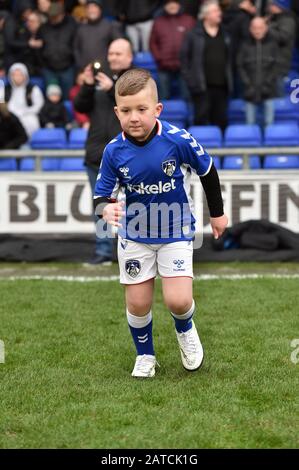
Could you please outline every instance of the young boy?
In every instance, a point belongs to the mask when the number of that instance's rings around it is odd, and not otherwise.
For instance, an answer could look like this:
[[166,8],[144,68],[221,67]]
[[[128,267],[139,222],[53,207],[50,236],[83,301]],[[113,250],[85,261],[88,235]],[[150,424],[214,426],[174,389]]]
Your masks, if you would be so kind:
[[[194,229],[195,220],[192,214],[192,203],[189,192],[191,169],[199,175],[205,191],[211,216],[211,223],[215,239],[222,234],[227,224],[227,219],[223,212],[223,206],[218,175],[211,158],[189,133],[157,119],[162,111],[162,104],[158,102],[157,87],[149,72],[142,69],[130,69],[117,80],[115,89],[116,103],[115,111],[120,121],[123,132],[110,142],[105,149],[94,195],[96,213],[107,223],[119,227],[118,256],[120,271],[120,282],[125,285],[125,292],[128,322],[137,352],[136,362],[132,373],[132,377],[154,377],[156,363],[152,335],[152,306],[155,277],[158,271],[161,277],[164,302],[174,318],[176,334],[184,368],[190,371],[198,369],[203,362],[203,349],[192,317],[195,309],[192,291],[192,264]],[[116,199],[121,190],[126,195],[126,215],[124,211],[124,202]],[[125,221],[121,220],[125,214]]]

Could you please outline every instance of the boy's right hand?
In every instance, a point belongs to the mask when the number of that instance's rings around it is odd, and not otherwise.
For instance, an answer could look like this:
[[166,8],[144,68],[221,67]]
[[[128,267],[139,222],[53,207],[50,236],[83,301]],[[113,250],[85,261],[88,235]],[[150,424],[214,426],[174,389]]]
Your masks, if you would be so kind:
[[119,221],[125,214],[124,207],[126,202],[122,201],[118,201],[120,202],[110,203],[105,206],[103,210],[103,218],[106,222],[110,224],[118,227],[122,227],[122,226],[119,222]]

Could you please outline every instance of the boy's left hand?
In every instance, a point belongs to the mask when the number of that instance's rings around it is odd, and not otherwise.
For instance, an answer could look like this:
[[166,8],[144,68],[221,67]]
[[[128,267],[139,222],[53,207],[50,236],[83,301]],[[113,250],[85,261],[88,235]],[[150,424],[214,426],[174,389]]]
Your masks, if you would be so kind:
[[226,215],[221,215],[223,216],[213,218],[212,216],[210,219],[210,221],[213,233],[214,238],[217,239],[221,236],[226,228],[228,223],[228,219]]

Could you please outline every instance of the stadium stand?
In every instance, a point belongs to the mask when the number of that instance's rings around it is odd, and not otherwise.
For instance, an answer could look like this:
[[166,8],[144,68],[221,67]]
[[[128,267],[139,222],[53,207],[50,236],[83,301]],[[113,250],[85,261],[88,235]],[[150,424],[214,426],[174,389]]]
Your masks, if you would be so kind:
[[[223,162],[222,169],[227,170],[241,170],[243,167],[243,158],[240,156],[225,156],[223,160]],[[253,155],[249,157],[249,168],[252,169],[261,169],[261,166],[260,157],[256,155]]]
[[180,128],[185,128],[187,124],[188,114],[188,106],[184,100],[166,100],[162,102],[163,104],[163,110],[161,115],[161,119],[168,121],[173,125]]
[[237,146],[245,147],[249,147],[260,146],[262,143],[262,135],[261,130],[259,126],[255,124],[250,125],[248,124],[234,124],[228,126],[225,131],[224,138],[224,145],[227,147],[239,147]]
[[266,155],[264,161],[264,169],[299,169],[299,155]]
[[290,101],[290,96],[286,96],[282,98],[277,98],[273,100],[274,102],[274,121],[276,122],[289,121],[293,120],[299,122],[299,107],[297,103],[292,103],[291,99]]
[[[68,147],[67,141],[67,137],[66,132],[64,128],[55,128],[51,129],[40,129],[34,133],[31,139],[31,145],[32,149],[64,149]],[[60,163],[61,163],[59,158],[48,158],[46,157],[42,159],[42,167],[43,171],[55,171],[60,170]],[[29,162],[27,160],[27,167],[29,166]]]
[[284,146],[282,145],[288,146],[299,145],[299,125],[296,123],[279,123],[275,124],[272,124],[266,127],[265,131],[264,142],[264,146]]

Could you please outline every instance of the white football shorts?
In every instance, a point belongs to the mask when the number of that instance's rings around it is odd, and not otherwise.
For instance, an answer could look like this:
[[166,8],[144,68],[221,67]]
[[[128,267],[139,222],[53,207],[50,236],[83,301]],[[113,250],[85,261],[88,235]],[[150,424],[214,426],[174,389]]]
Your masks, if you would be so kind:
[[162,244],[147,244],[139,243],[118,237],[118,259],[120,271],[120,284],[136,284],[141,283],[156,277],[157,273],[162,277],[189,277],[193,278],[193,241],[184,241]]

